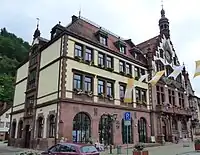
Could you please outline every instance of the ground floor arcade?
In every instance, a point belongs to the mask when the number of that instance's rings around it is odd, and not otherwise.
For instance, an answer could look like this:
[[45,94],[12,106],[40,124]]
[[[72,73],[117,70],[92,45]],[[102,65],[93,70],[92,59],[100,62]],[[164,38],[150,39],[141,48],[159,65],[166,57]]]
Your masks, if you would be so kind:
[[[60,140],[63,136],[69,141],[82,142],[86,143],[91,141],[96,142],[97,140],[106,145],[112,144],[114,145],[130,143],[144,142],[149,142],[151,134],[150,116],[148,111],[137,109],[133,109],[122,107],[104,106],[90,105],[73,103],[61,102],[58,112],[52,109],[49,111],[43,107],[43,110],[37,110],[41,112],[36,112],[35,122],[29,121],[29,124],[23,122],[23,118],[15,119],[13,114],[11,129],[11,145],[14,145],[20,147],[42,148],[46,148],[54,144],[55,144],[55,140]],[[123,117],[125,111],[130,111],[132,116],[131,123],[130,127],[125,127]],[[29,143],[28,145],[24,143]]]

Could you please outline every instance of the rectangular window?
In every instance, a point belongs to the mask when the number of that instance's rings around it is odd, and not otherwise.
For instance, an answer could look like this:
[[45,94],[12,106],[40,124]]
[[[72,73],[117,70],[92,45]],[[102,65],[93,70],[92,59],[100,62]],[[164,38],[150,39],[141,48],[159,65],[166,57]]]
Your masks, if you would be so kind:
[[160,51],[160,57],[163,58],[164,58],[164,53],[162,49],[158,50]]
[[0,127],[3,128],[4,128],[4,122],[0,122]]
[[75,89],[82,89],[82,75],[76,74],[74,74],[73,82],[74,88]]
[[9,128],[10,126],[10,122],[6,122],[6,127]]
[[138,78],[140,77],[140,72],[138,67],[135,67],[134,70],[135,77],[139,77]]
[[106,58],[106,67],[108,68],[112,68],[113,67],[112,62],[112,57],[108,56]]
[[92,79],[93,78],[89,77],[86,76],[84,81],[85,83],[84,87],[85,91],[89,92],[92,91]]
[[132,73],[131,66],[130,64],[126,63],[126,74],[131,74]]
[[31,71],[29,75],[29,82],[35,81],[36,77],[36,69],[35,69]]
[[9,118],[9,115],[11,114],[7,113],[6,114],[6,118]]
[[141,93],[139,89],[134,90],[136,91],[136,102],[141,101]]
[[100,35],[100,43],[104,45],[107,45],[107,38],[105,37]]
[[113,83],[109,82],[107,82],[107,97],[113,97]]
[[126,87],[124,85],[120,85],[120,99],[124,99]]
[[178,95],[179,99],[179,103],[180,107],[185,108],[184,98],[184,94],[179,92]]
[[82,57],[83,55],[83,46],[79,44],[76,43],[75,46],[75,56],[78,57]]
[[105,85],[105,82],[102,80],[98,80],[98,95],[103,94],[104,94],[105,90],[105,86],[104,88]]
[[126,54],[126,50],[125,46],[121,45],[120,46],[120,52],[124,54]]
[[146,90],[141,90],[141,98],[143,102],[144,102],[148,101],[146,99]]
[[100,66],[104,65],[104,54],[100,53],[98,55],[98,65],[102,65]]
[[86,48],[85,55],[85,60],[91,62],[92,60],[92,49],[88,48]]
[[144,69],[140,69],[140,76],[143,75],[145,75],[145,70]]
[[156,86],[157,98],[157,104],[162,104],[165,100],[164,92],[164,88],[159,86]]
[[119,70],[120,72],[124,72],[124,62],[120,61],[119,64]]

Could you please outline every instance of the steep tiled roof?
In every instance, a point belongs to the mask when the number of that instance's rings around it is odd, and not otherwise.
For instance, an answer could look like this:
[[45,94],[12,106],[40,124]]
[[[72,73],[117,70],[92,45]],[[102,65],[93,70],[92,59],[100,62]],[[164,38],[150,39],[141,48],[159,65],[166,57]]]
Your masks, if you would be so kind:
[[[107,41],[107,46],[104,46],[107,48],[115,52],[116,52],[120,53],[119,49],[115,44],[116,42],[120,40],[124,43],[125,43],[126,47],[126,56],[137,61],[133,56],[131,53],[131,51],[134,51],[136,47],[134,43],[129,39],[125,40],[118,36],[113,34],[108,31],[101,28],[101,27],[91,23],[86,20],[81,18],[78,18],[66,27],[67,30],[85,38],[98,44],[100,44],[97,36],[96,35],[100,29],[106,32],[108,36]],[[145,59],[142,54],[142,61],[141,61],[144,65],[144,61],[146,64],[146,59]]]

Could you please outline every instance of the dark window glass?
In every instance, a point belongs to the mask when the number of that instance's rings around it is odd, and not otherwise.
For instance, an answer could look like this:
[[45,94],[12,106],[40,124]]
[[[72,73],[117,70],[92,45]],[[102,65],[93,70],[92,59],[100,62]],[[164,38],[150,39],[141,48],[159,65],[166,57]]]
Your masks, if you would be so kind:
[[55,136],[55,116],[54,115],[50,115],[49,118],[49,136],[50,138],[54,138]]
[[125,87],[126,86],[120,85],[120,97],[121,99],[124,98],[125,92]]
[[103,94],[104,92],[104,81],[100,80],[98,80],[98,94]]
[[74,83],[74,89],[82,89],[82,86],[81,82],[82,76],[78,74],[74,74],[74,81],[73,79]]
[[76,44],[75,45],[75,56],[82,57],[83,55],[83,49],[82,45]]
[[135,73],[135,77],[140,77],[140,75],[139,68],[137,67],[134,68]]
[[95,147],[91,145],[92,146],[84,146],[80,148],[81,152],[84,153],[93,153],[98,152],[96,148]]
[[88,48],[86,48],[85,55],[85,60],[90,61],[92,61],[92,49]]
[[163,58],[164,58],[164,53],[162,49],[158,50],[160,51],[160,57]]
[[124,54],[126,53],[125,49],[127,49],[125,47],[121,45],[120,48],[120,52]]
[[136,92],[136,102],[140,101],[141,99],[140,92],[141,91],[137,89],[135,90]]
[[98,55],[98,64],[100,65],[104,65],[104,55],[100,53]]
[[87,92],[92,91],[92,78],[90,77],[85,77],[85,91],[89,91]]
[[106,37],[100,36],[100,43],[104,45],[107,45],[107,41]]
[[126,74],[131,74],[131,65],[130,64],[126,64]]
[[107,55],[106,62],[107,68],[112,68],[112,58],[108,56]]
[[143,90],[142,89],[141,94],[142,101],[145,101],[146,103],[146,92],[147,91]]
[[124,62],[120,61],[119,64],[119,70],[120,72],[124,72]]
[[59,153],[60,152],[76,152],[75,148],[73,146],[67,145],[60,145]]
[[109,82],[107,82],[107,96],[113,96],[113,84]]

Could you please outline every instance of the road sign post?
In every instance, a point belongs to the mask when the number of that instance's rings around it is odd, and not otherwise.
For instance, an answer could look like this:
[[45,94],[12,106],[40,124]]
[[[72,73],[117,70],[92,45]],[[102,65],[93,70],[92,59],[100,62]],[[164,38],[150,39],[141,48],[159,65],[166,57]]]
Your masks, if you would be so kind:
[[128,155],[128,145],[129,131],[129,126],[131,126],[131,113],[129,112],[125,112],[124,115],[124,125],[126,126],[127,130],[127,140],[126,138],[127,144],[127,155]]

